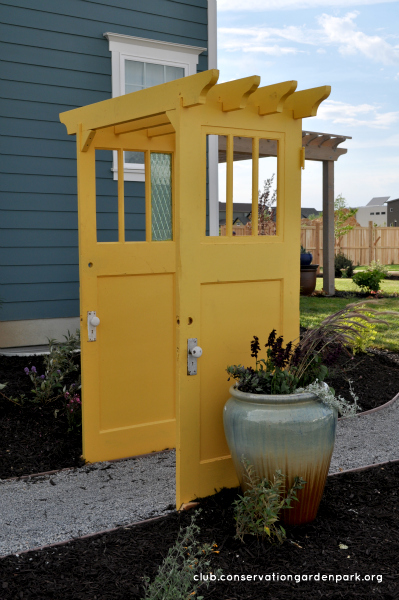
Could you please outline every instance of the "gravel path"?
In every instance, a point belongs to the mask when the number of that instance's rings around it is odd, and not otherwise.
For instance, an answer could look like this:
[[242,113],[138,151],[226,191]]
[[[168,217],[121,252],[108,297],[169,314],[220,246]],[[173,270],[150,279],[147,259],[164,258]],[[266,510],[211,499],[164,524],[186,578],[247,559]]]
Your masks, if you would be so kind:
[[[18,481],[0,480],[0,556],[49,544],[135,522],[164,514],[174,509],[175,495],[175,455],[173,450],[162,453],[115,463],[99,463],[71,471],[60,472],[53,475]],[[371,414],[342,420],[338,424],[337,436],[330,473],[387,461],[399,459],[399,399],[389,407]]]

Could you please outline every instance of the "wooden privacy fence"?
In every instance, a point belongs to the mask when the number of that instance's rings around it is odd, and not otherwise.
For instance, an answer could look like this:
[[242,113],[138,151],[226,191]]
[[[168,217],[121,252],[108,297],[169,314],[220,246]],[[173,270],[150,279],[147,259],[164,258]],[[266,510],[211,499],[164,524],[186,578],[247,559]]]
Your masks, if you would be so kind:
[[[399,264],[399,227],[375,227],[372,222],[369,222],[369,227],[364,227],[358,226],[353,229],[336,241],[335,248],[335,255],[340,251],[353,261],[354,265],[368,265],[372,261],[377,260],[386,265],[393,264]],[[305,226],[301,228],[301,245],[313,254],[313,263],[323,265],[323,238],[322,223],[316,223],[315,225],[309,226]]]
[[[264,223],[259,223],[258,228],[258,235],[276,235],[276,222],[271,221]],[[233,235],[242,236],[248,235],[252,235],[252,227],[250,222],[245,225],[233,225]],[[226,236],[226,225],[220,225],[220,236]]]

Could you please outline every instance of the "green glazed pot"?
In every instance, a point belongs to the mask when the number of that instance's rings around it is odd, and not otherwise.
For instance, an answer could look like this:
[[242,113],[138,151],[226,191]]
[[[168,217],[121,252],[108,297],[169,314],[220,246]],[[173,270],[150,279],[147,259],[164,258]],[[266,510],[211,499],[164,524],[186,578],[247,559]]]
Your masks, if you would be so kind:
[[267,477],[270,481],[278,468],[286,478],[286,490],[291,487],[296,476],[300,476],[307,482],[303,489],[297,492],[299,502],[291,502],[293,508],[284,510],[281,515],[281,520],[287,524],[294,525],[309,522],[315,519],[323,492],[334,446],[337,421],[337,412],[319,400],[317,396],[311,393],[296,393],[288,395],[267,395],[244,393],[232,386],[229,391],[231,396],[225,404],[223,418],[226,438],[241,487],[245,489],[242,460],[243,456],[255,469],[257,474],[262,478]]

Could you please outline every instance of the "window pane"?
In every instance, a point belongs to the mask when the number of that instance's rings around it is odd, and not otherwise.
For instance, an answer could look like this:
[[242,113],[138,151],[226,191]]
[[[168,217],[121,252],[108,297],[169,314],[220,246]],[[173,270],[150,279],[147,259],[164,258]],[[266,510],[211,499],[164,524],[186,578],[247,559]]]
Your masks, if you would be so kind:
[[145,86],[146,88],[150,87],[164,83],[164,66],[159,64],[145,63]]
[[151,153],[151,185],[152,227],[152,241],[161,241],[172,240],[172,207],[171,154]]
[[165,66],[165,82],[168,82],[184,77],[184,68],[178,67]]
[[[125,60],[125,78],[126,92],[136,91],[144,88],[144,63],[130,60]],[[129,89],[132,87],[135,89]]]
[[130,60],[126,60],[125,65],[125,79],[126,83],[133,85],[139,85],[144,86],[144,63],[136,61]]
[[142,152],[127,151],[126,150],[124,159],[125,163],[131,164],[133,165],[138,164],[143,165],[144,163],[144,153]]

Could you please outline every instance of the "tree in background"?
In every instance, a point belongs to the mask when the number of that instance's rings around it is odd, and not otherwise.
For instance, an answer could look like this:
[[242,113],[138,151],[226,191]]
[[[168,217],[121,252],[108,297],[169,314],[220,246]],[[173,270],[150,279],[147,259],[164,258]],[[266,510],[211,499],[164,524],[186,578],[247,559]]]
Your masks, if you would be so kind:
[[352,217],[355,217],[358,209],[347,208],[346,199],[340,193],[334,201],[334,233],[335,239],[339,241],[339,239],[354,228],[356,224],[348,222]]
[[258,222],[260,226],[260,233],[262,234],[266,233],[264,232],[266,224],[272,220],[273,206],[276,201],[276,189],[273,190],[272,187],[275,174],[272,174],[272,176],[264,181],[264,187],[263,192],[259,189],[258,199],[259,197],[258,210]]

